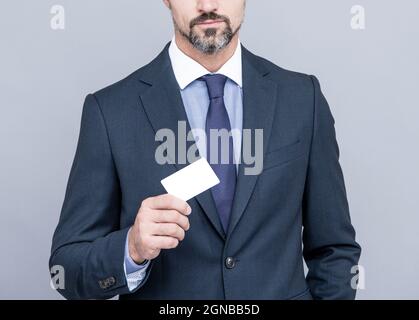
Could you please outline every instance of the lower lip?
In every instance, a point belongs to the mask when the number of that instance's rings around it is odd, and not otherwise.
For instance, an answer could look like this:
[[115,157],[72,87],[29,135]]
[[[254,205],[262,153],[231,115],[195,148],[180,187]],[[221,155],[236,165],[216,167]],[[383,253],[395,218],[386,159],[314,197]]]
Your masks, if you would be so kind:
[[200,25],[205,26],[209,26],[219,24],[225,22],[221,20],[210,20],[197,24]]

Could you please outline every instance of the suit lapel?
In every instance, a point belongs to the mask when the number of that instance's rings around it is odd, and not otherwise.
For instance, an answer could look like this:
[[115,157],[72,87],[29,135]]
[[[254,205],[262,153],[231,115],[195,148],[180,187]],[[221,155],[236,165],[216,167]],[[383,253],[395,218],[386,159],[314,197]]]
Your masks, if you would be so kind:
[[[140,95],[142,105],[155,132],[161,129],[170,129],[178,138],[178,121],[185,121],[187,125],[186,133],[190,132],[190,126],[180,93],[178,84],[175,77],[172,69],[168,52],[168,44],[163,51],[147,68],[139,81],[149,84],[150,88]],[[208,190],[194,198],[198,202],[214,227],[223,239],[225,239],[225,234],[220,221],[211,192]],[[176,159],[172,159],[175,164],[174,169],[180,170],[190,163],[179,164],[177,160],[178,149],[176,146]],[[186,144],[187,150],[195,144],[195,141],[188,141]]]
[[[254,138],[255,129],[263,129],[263,153],[266,154],[274,116],[277,92],[277,85],[265,77],[269,72],[265,70],[254,62],[251,54],[243,47],[243,129],[251,129],[253,142]],[[227,239],[229,238],[240,219],[249,201],[258,178],[258,175],[245,175],[244,169],[247,165],[240,163],[234,201],[227,235]]]

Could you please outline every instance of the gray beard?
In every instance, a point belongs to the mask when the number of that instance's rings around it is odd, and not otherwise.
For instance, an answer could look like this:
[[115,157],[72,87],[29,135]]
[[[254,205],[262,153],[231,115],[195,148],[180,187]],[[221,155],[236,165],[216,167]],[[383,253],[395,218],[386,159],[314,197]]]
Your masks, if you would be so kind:
[[232,28],[228,25],[221,35],[216,35],[217,30],[213,28],[208,28],[205,32],[204,36],[200,37],[197,33],[194,32],[192,28],[189,34],[183,31],[177,26],[176,27],[177,29],[183,37],[184,37],[191,43],[194,48],[198,50],[202,53],[208,55],[212,55],[222,50],[228,46],[231,42],[233,38],[237,33],[241,27],[238,27],[236,31],[233,32]]

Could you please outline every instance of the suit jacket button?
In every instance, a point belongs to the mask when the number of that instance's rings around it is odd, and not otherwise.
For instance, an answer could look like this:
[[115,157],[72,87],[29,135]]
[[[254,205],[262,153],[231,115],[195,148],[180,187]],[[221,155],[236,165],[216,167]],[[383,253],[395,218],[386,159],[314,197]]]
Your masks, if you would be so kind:
[[233,269],[235,267],[236,263],[235,259],[232,257],[227,257],[225,261],[226,268],[231,269]]
[[116,279],[114,277],[110,277],[106,279],[104,279],[99,281],[99,285],[101,288],[101,289],[105,290],[111,287],[116,284]]
[[115,285],[116,281],[115,277],[111,277],[109,278],[108,279],[109,287],[111,287]]

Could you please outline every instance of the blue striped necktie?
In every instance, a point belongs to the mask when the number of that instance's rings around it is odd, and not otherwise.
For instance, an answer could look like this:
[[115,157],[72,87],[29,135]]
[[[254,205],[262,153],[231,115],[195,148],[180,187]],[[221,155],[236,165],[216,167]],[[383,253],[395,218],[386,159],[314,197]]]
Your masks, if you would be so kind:
[[[224,90],[227,79],[224,75],[216,74],[203,76],[200,80],[205,80],[207,87],[210,100],[210,104],[207,115],[206,122],[207,152],[207,159],[220,181],[220,183],[211,189],[211,190],[223,228],[227,233],[236,185],[236,166],[234,162],[234,151],[233,140],[231,134],[228,137],[228,143],[224,143],[219,139],[217,134],[213,135],[218,141],[212,143],[214,147],[211,148],[210,136],[212,132],[224,129],[231,133],[231,127],[224,101]],[[216,154],[211,157],[211,154],[218,151],[218,158],[214,159]]]

